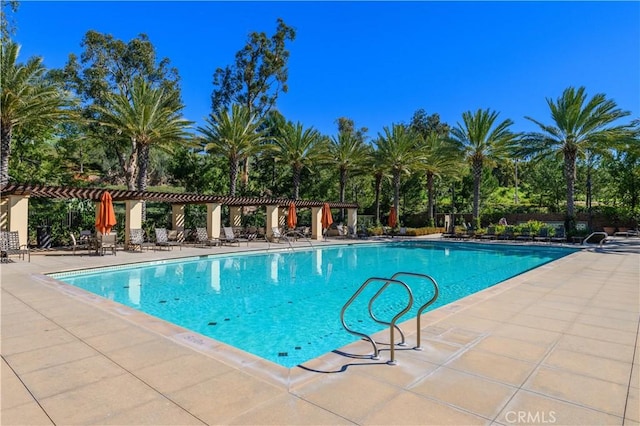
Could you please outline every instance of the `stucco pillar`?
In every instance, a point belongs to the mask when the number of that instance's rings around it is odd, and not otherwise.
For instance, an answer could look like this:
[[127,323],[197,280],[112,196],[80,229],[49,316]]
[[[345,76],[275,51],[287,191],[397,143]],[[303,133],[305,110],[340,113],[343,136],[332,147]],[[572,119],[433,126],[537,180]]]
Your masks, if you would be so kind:
[[357,225],[357,209],[353,208],[349,208],[348,210],[347,208],[347,226],[352,226],[355,232]]
[[184,240],[185,215],[185,204],[172,204],[172,229],[178,232],[178,236],[177,234],[178,241],[183,242]]
[[19,241],[20,245],[24,245],[28,244],[28,195],[10,195],[8,209],[9,209],[8,220],[8,231],[18,231],[19,235]]
[[311,220],[312,224],[311,235],[311,239],[316,240],[320,240],[323,238],[321,221],[322,219],[322,207],[311,207]]
[[265,230],[267,238],[271,241],[273,233],[272,228],[279,228],[279,206],[267,205],[266,208],[266,225]]
[[217,203],[207,203],[207,216],[206,214],[207,222],[207,233],[209,238],[220,238],[221,216],[221,204]]
[[125,237],[124,246],[128,249],[130,238],[130,229],[142,229],[142,222],[143,200],[125,200]]
[[242,225],[242,207],[229,207],[230,217],[230,226],[233,227],[241,227]]

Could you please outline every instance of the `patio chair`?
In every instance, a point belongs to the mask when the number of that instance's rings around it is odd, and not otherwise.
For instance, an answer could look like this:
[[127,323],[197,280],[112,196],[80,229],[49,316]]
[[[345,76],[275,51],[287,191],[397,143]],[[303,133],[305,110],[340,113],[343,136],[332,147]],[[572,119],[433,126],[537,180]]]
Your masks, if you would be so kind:
[[28,245],[20,245],[19,238],[19,231],[4,231],[0,233],[0,255],[2,262],[7,262],[10,260],[10,256],[16,255],[23,260],[25,259],[25,253],[28,257],[28,261],[30,262],[30,251]]
[[369,233],[366,227],[364,226],[360,226],[356,234],[357,238],[362,239],[368,239],[369,235]]
[[130,229],[129,234],[129,241],[127,246],[127,250],[135,251],[139,249],[141,252],[143,247],[144,241],[144,229]]
[[115,232],[110,232],[112,233],[100,235],[97,242],[97,249],[99,254],[104,255],[107,251],[111,251],[114,256],[116,255],[117,241],[117,236]]
[[245,238],[247,241],[247,246],[249,242],[254,240],[258,238],[259,232],[258,228],[254,226],[250,226],[246,229],[245,234]]
[[155,228],[156,244],[155,242],[156,247],[161,249],[165,247],[172,250],[176,246],[180,247],[180,251],[182,246],[180,242],[176,240],[170,240],[168,232],[166,228]]
[[271,242],[275,242],[279,243],[281,239],[283,239],[285,238],[278,227],[272,227],[272,229]]
[[74,257],[77,249],[85,249],[89,251],[90,253],[91,247],[90,242],[88,238],[76,240],[74,233],[70,233],[70,235],[72,243],[72,250]]
[[497,239],[497,235],[495,231],[495,226],[489,226],[486,233],[481,235],[480,238],[481,239],[486,239],[493,240]]
[[229,227],[223,227],[223,231],[224,235],[221,239],[221,244],[228,244],[230,245],[237,244],[237,246],[240,246],[240,240],[236,237],[234,233],[233,228]]
[[220,245],[220,238],[211,238],[208,236],[207,229],[203,227],[198,227],[200,228],[196,228],[196,245],[205,247],[210,246],[216,246]]

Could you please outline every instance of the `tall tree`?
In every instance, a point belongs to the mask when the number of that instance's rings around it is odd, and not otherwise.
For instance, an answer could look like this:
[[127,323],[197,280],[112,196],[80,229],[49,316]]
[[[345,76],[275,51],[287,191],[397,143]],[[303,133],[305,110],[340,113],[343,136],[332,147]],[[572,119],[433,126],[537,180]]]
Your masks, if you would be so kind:
[[462,158],[462,153],[458,145],[451,143],[451,140],[439,133],[435,132],[429,134],[425,139],[421,139],[422,149],[424,156],[423,162],[420,168],[426,173],[428,201],[428,218],[430,226],[433,226],[435,222],[434,211],[434,201],[435,197],[434,182],[436,178],[447,177],[453,176],[460,173]]
[[370,170],[374,179],[374,189],[375,199],[374,203],[375,215],[375,223],[376,225],[380,224],[380,199],[383,181],[384,179],[389,177],[389,172],[383,156],[380,151],[372,146],[369,146],[369,156],[371,160]]
[[574,196],[576,173],[576,162],[579,157],[584,157],[587,151],[607,147],[612,147],[621,141],[628,139],[632,136],[629,125],[613,125],[614,122],[630,114],[620,109],[614,101],[606,98],[606,94],[596,94],[591,99],[587,99],[586,89],[582,87],[577,89],[570,87],[563,91],[562,95],[555,101],[549,98],[545,99],[551,111],[552,125],[547,125],[530,117],[524,117],[539,126],[542,131],[529,133],[524,138],[522,148],[518,151],[522,155],[529,155],[535,158],[554,156],[560,155],[564,162],[564,175],[566,183],[566,222],[571,231],[574,226],[575,218]]
[[[152,146],[161,147],[168,149],[172,143],[182,142],[188,136],[187,129],[190,122],[182,118],[181,111],[182,107],[175,100],[176,92],[171,91],[167,92],[162,88],[154,88],[139,75],[134,79],[129,95],[122,93],[106,95],[106,106],[95,106],[99,119],[100,124],[111,128],[121,137],[127,139],[131,145],[129,164],[134,165],[127,173],[129,189],[146,190],[149,158],[149,151]],[[137,182],[133,182],[137,176]]]
[[401,124],[394,124],[391,128],[387,127],[383,127],[383,134],[379,133],[375,142],[378,153],[386,169],[389,170],[392,176],[392,183],[394,190],[394,208],[400,218],[399,204],[400,192],[400,182],[402,174],[409,174],[417,169],[424,159],[424,156],[419,143],[420,136],[409,127]]
[[316,130],[312,128],[304,129],[303,125],[299,122],[295,124],[289,122],[282,129],[279,135],[274,140],[273,150],[276,160],[291,167],[292,173],[292,199],[299,199],[299,190],[301,179],[301,173],[304,168],[310,168],[315,165],[321,164],[328,160],[328,149],[326,139]]
[[15,24],[11,16],[18,11],[19,6],[19,2],[15,0],[1,0],[0,15],[0,38],[3,42],[11,40],[11,38],[15,33]]
[[[339,194],[341,203],[345,201],[345,194],[349,173],[357,173],[369,157],[369,150],[364,141],[364,132],[360,131],[355,131],[353,127],[353,121],[345,118],[339,118],[339,131],[337,137],[332,137],[329,148],[329,152],[339,171]],[[344,210],[341,210],[341,221],[344,222]]]
[[434,223],[434,204],[435,199],[434,182],[435,178],[457,170],[456,164],[459,160],[459,151],[455,146],[448,142],[447,138],[450,131],[450,126],[440,121],[439,114],[435,113],[428,116],[424,109],[419,109],[414,114],[410,124],[411,128],[421,136],[426,156],[423,166],[426,175],[427,185],[428,204],[427,211],[429,223],[432,227]]
[[463,114],[463,123],[458,122],[456,127],[451,130],[452,140],[462,146],[471,167],[474,183],[473,212],[474,224],[479,225],[480,188],[482,176],[483,166],[492,165],[507,158],[512,151],[518,136],[508,129],[514,123],[509,119],[496,124],[499,113],[494,111],[478,109],[475,113],[468,111]]
[[231,113],[227,110],[210,115],[206,120],[207,125],[197,129],[204,135],[205,150],[211,154],[227,158],[229,165],[229,196],[236,196],[236,185],[240,163],[263,148],[260,144],[264,138],[263,133],[259,131],[261,124],[249,111],[246,107],[238,104],[232,104]]
[[58,79],[65,81],[68,89],[78,94],[82,101],[81,114],[88,119],[89,126],[86,130],[87,141],[103,148],[109,160],[121,168],[117,176],[123,176],[128,187],[132,187],[139,178],[136,174],[138,169],[137,159],[138,151],[132,151],[131,143],[110,126],[101,126],[97,124],[104,120],[99,115],[105,106],[116,97],[125,97],[132,102],[134,80],[143,79],[149,87],[154,89],[162,89],[166,99],[174,103],[173,108],[178,111],[183,107],[180,97],[179,78],[176,68],[171,68],[168,58],[158,59],[153,44],[144,33],[126,43],[113,37],[92,30],[86,33],[81,44],[83,51],[79,59],[72,53],[64,69],[58,71]]
[[1,148],[0,163],[0,186],[6,185],[9,180],[9,159],[11,155],[13,129],[28,128],[32,133],[39,128],[49,128],[69,114],[67,107],[72,104],[59,85],[46,77],[46,70],[42,63],[42,59],[38,57],[31,58],[25,64],[17,62],[21,46],[10,41],[2,42],[0,65],[0,144]]
[[[291,27],[287,26],[283,20],[278,17],[276,33],[269,37],[263,32],[254,32],[249,35],[246,46],[235,54],[235,64],[216,69],[213,77],[212,110],[213,114],[229,107],[233,104],[240,104],[246,107],[251,115],[256,116],[258,120],[262,120],[275,104],[280,92],[284,93],[288,92],[288,64],[289,52],[286,47],[286,43],[295,39],[295,30]],[[244,186],[248,185],[249,162],[247,158],[243,163],[243,170],[242,181]]]

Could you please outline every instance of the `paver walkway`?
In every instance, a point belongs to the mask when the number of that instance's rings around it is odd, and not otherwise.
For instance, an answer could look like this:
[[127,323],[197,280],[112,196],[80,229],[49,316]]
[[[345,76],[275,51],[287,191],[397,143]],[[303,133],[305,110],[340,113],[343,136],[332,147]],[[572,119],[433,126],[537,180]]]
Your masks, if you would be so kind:
[[[629,239],[571,255],[425,315],[421,332],[424,351],[397,351],[398,366],[330,354],[287,372],[268,363],[248,360],[223,346],[192,345],[176,337],[175,329],[157,320],[135,316],[97,298],[69,294],[42,280],[39,274],[67,269],[204,253],[202,249],[187,248],[174,252],[123,253],[106,257],[32,254],[31,263],[19,261],[1,266],[1,355],[1,425],[78,424],[158,425],[219,424],[473,424],[639,425],[640,419],[639,385],[640,239]],[[351,353],[370,353],[370,346],[361,342],[344,349]]]

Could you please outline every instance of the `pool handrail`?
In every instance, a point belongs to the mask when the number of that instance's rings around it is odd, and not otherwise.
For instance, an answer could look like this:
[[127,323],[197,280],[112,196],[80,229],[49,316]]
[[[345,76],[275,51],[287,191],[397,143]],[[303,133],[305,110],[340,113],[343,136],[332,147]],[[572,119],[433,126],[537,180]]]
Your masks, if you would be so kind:
[[413,348],[416,350],[422,350],[421,343],[421,316],[424,310],[428,307],[434,303],[439,295],[439,287],[435,279],[429,275],[425,274],[409,272],[397,272],[390,278],[395,279],[399,276],[405,275],[406,276],[412,276],[420,278],[424,278],[430,280],[434,287],[434,294],[432,298],[422,305],[418,310],[416,317],[416,323],[417,321],[416,329],[417,338],[416,346]]
[[409,301],[406,307],[394,316],[390,323],[390,359],[387,363],[391,365],[396,365],[395,357],[394,332],[396,328],[395,324],[398,319],[411,309],[413,302],[413,296],[411,290],[404,282],[395,279],[375,277],[371,277],[366,280],[345,304],[342,309],[340,316],[342,324],[346,331],[357,336],[359,336],[369,341],[372,345],[374,352],[372,359],[376,360],[379,359],[379,350],[375,341],[367,334],[353,330],[349,327],[347,325],[344,318],[344,315],[347,309],[369,284],[373,282],[384,282],[382,288],[377,292],[375,297],[387,288],[392,284],[397,284],[406,289],[409,296]]
[[309,243],[312,248],[314,247],[310,239],[305,235],[301,232],[296,230],[290,230],[284,233],[284,237],[288,240],[289,240],[288,236],[293,236],[294,238],[298,236],[302,237],[305,241]]

